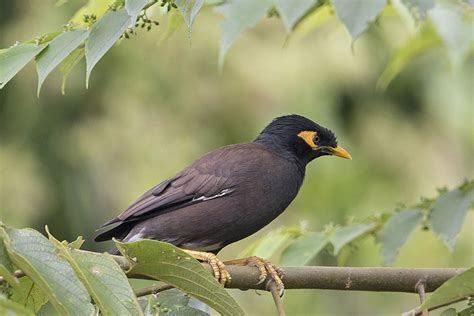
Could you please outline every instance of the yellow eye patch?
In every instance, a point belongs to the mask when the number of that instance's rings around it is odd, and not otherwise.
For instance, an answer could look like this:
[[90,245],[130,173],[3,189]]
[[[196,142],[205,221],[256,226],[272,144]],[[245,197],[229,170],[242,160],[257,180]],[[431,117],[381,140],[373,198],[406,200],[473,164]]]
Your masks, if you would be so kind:
[[318,133],[314,131],[303,131],[299,133],[298,134],[297,136],[301,138],[313,149],[317,148],[318,147],[314,142],[315,135]]

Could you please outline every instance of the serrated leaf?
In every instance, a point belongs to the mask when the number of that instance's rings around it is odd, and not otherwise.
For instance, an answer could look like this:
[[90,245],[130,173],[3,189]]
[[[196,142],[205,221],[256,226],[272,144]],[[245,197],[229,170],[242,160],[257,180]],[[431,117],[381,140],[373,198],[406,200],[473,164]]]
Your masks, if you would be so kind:
[[432,229],[447,246],[449,250],[453,250],[456,240],[456,238],[461,228],[468,209],[474,201],[474,190],[472,190],[465,192],[459,189],[453,190],[442,193],[434,203],[432,208],[429,213],[428,220]]
[[417,309],[420,310],[427,309],[460,299],[474,294],[474,266],[465,271],[453,277],[443,284],[430,295],[428,297]]
[[375,226],[372,224],[358,224],[351,226],[338,228],[335,232],[331,235],[330,240],[334,247],[334,252],[333,250],[334,255],[338,255],[339,251],[346,245],[351,242],[365,234],[369,233]]
[[283,266],[303,266],[307,264],[327,245],[328,241],[326,236],[320,233],[309,233],[309,234],[300,236],[287,246],[283,252],[281,257],[280,264]]
[[91,27],[90,34],[85,47],[86,65],[86,87],[88,87],[89,78],[93,68],[97,63],[114,44],[131,24],[131,19],[126,10],[123,8],[121,9],[107,12],[104,16]]
[[0,90],[29,62],[38,54],[47,47],[47,44],[38,45],[30,43],[24,43],[9,48],[0,50]]
[[219,67],[222,68],[226,54],[233,43],[244,30],[253,26],[262,18],[266,15],[268,10],[273,6],[273,0],[261,0],[257,1],[251,0],[229,0],[215,9],[226,17],[221,24],[221,40],[219,56]]
[[211,314],[195,307],[194,299],[189,297],[190,296],[177,289],[171,289],[161,292],[158,296],[150,295],[148,298],[140,299],[144,304],[145,315],[165,315],[176,316],[180,315],[191,316],[207,316]]
[[17,303],[7,299],[1,295],[0,296],[0,315],[17,316],[34,316],[34,312],[29,309]]
[[177,288],[207,304],[212,308],[223,315],[243,315],[243,311],[233,298],[227,292],[199,262],[180,249],[169,244],[163,242],[152,240],[142,240],[131,243],[127,243],[115,242],[118,249],[130,258],[134,258],[135,264],[128,273],[129,275],[138,274],[143,274],[172,285]]
[[83,284],[79,281],[70,265],[64,259],[59,257],[53,245],[42,235],[38,232],[32,229],[18,229],[6,228],[9,239],[6,245],[9,255],[14,264],[29,276],[34,282],[45,294],[60,314],[71,315],[89,315],[95,310],[90,301],[90,297]]
[[38,79],[37,97],[39,96],[40,90],[43,83],[46,78],[53,70],[57,66],[86,39],[88,35],[88,31],[84,29],[78,29],[63,33],[52,40],[46,49],[36,56]]
[[148,0],[125,0],[125,7],[127,12],[131,18],[132,25],[136,22],[137,18],[137,17],[140,12],[148,2]]
[[302,0],[298,1],[290,0],[276,0],[276,7],[283,22],[288,33],[292,31],[297,22],[315,5],[317,1],[313,0]]
[[73,68],[80,62],[85,55],[85,48],[79,48],[74,51],[61,62],[60,67],[60,72],[61,72],[63,76],[61,86],[61,92],[64,96],[65,93],[66,85],[68,77]]
[[377,82],[377,90],[384,90],[390,83],[405,67],[411,60],[432,48],[441,44],[442,42],[440,38],[433,28],[428,26],[420,27],[419,33],[412,37],[403,45],[395,51],[390,58],[383,72]]
[[143,315],[135,295],[124,272],[111,256],[105,253],[103,254],[73,250],[53,237],[48,230],[49,239],[58,250],[61,255],[67,260],[76,273],[78,277],[86,287],[91,296],[103,315]]
[[256,247],[251,255],[257,256],[263,258],[269,259],[273,257],[275,253],[283,247],[283,245],[293,238],[294,235],[286,230],[279,230],[277,231],[272,231],[262,238]]
[[13,286],[17,286],[19,283],[18,279],[14,276],[14,268],[12,263],[9,257],[8,256],[7,251],[4,244],[3,239],[8,237],[5,235],[3,235],[7,233],[2,229],[4,228],[0,226],[0,276],[2,276],[9,284]]
[[176,0],[173,2],[177,5],[178,9],[187,25],[189,32],[193,31],[192,30],[192,26],[197,15],[204,4],[205,0]]
[[423,212],[419,209],[406,209],[406,210],[396,213],[388,219],[377,238],[382,246],[382,255],[385,263],[390,264],[394,262],[398,254],[399,250],[405,243],[423,218]]
[[11,300],[20,304],[37,313],[43,305],[44,305],[48,302],[48,298],[47,298],[42,290],[38,286],[34,284],[30,277],[24,277],[20,278],[20,283],[18,287],[12,290]]
[[454,5],[447,5],[439,4],[427,14],[433,23],[437,31],[440,35],[447,46],[450,57],[454,64],[460,64],[463,58],[470,49],[472,49],[474,42],[474,19],[470,14],[465,14],[461,8]]
[[368,28],[369,24],[375,20],[382,11],[388,0],[332,0],[336,13],[345,26],[354,41],[362,33]]

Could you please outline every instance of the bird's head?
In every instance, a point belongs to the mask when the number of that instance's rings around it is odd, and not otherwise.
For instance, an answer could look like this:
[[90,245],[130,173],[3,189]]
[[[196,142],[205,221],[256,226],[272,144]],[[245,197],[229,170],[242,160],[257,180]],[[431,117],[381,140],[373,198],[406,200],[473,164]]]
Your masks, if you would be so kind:
[[267,126],[266,126],[254,142],[263,144],[278,152],[295,156],[300,161],[305,164],[320,156],[328,155],[332,155],[348,159],[352,159],[350,154],[344,149],[338,145],[336,137],[332,131],[302,116],[293,114],[276,118]]

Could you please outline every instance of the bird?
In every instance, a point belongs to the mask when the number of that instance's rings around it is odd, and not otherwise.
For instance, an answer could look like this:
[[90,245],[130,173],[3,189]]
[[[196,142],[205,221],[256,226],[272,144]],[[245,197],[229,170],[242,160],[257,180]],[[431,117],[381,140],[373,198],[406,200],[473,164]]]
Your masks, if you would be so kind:
[[216,255],[225,246],[245,238],[255,233],[267,225],[283,212],[296,197],[304,179],[307,165],[315,159],[324,156],[336,156],[348,159],[353,159],[347,151],[339,146],[335,134],[330,130],[301,115],[293,114],[274,118],[252,142],[228,145],[207,153],[173,176],[161,182],[147,191],[120,214],[100,227],[103,231],[95,237],[95,241],[100,242],[114,238],[123,242],[131,242],[143,239],[151,239],[169,243],[182,249],[198,260],[208,262],[212,268],[216,279],[224,285],[232,280],[225,268],[227,264],[257,266],[261,272],[259,282],[264,282],[268,275],[275,281],[282,294],[284,287],[283,280],[284,271],[264,258],[253,257],[222,262]]

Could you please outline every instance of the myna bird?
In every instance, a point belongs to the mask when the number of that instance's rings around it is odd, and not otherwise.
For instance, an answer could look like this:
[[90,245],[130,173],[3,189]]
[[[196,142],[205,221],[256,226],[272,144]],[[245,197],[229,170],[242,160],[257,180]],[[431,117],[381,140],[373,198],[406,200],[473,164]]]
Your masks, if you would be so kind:
[[[268,224],[284,211],[296,196],[303,182],[306,164],[321,156],[330,155],[351,159],[350,154],[338,145],[334,133],[301,115],[289,115],[274,119],[253,142],[222,147],[206,154],[172,177],[151,188],[117,217],[105,223],[102,227],[111,227],[96,237],[94,241],[105,241],[114,237],[124,242],[130,242],[142,239],[152,239],[170,243],[183,249],[198,260],[209,262],[213,268],[215,277],[224,284],[231,281],[224,264],[215,256],[223,247],[247,237],[253,234]],[[252,257],[250,258],[233,260],[225,264],[256,265],[261,271],[261,283],[269,274],[283,291],[282,271],[264,259]]]

